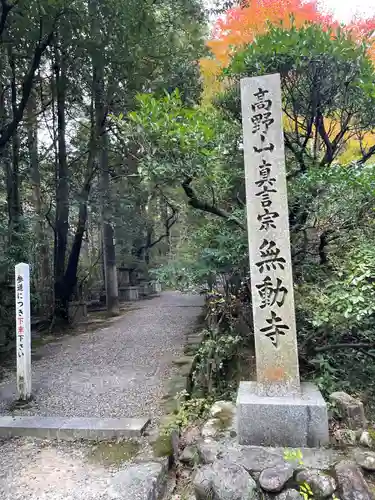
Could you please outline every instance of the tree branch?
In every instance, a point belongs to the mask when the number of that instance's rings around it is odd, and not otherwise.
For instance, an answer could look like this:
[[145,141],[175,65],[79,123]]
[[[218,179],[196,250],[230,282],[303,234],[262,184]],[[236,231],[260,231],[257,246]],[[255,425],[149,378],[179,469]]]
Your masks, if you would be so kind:
[[316,127],[319,133],[319,134],[323,140],[326,147],[326,152],[322,161],[321,162],[322,165],[330,164],[333,160],[333,155],[334,153],[332,144],[325,128],[323,116],[321,112],[318,112],[316,118]]
[[13,120],[0,130],[0,150],[2,150],[13,135],[23,117],[24,112],[32,89],[34,77],[37,69],[39,68],[42,56],[47,48],[51,43],[57,22],[62,13],[60,13],[55,19],[50,33],[40,41],[35,49],[33,58],[29,70],[23,79],[22,88],[22,95],[21,100],[13,116]]
[[218,216],[227,219],[231,221],[239,227],[244,230],[246,229],[244,225],[237,219],[233,215],[229,213],[224,210],[212,205],[198,199],[191,185],[193,178],[188,176],[182,183],[182,188],[184,189],[185,193],[189,199],[188,204],[192,207]]
[[14,4],[9,4],[7,0],[1,0],[1,4],[2,10],[0,20],[0,37],[2,37],[3,33],[4,32],[7,18],[11,10],[15,7],[18,2],[18,0],[13,3]]
[[328,261],[328,259],[326,251],[326,247],[329,243],[330,241],[328,237],[330,237],[328,236],[334,232],[334,230],[332,229],[326,229],[328,230],[324,230],[320,235],[319,240],[318,254],[319,252],[320,264],[322,265],[326,264]]
[[375,154],[375,143],[374,145],[370,147],[368,151],[364,153],[362,157],[358,162],[361,165],[363,165],[369,158]]
[[137,256],[140,257],[143,251],[147,250],[152,248],[165,238],[170,235],[170,230],[177,221],[178,217],[178,211],[164,196],[166,203],[172,210],[172,214],[166,219],[165,224],[165,233],[161,235],[154,241],[141,246],[137,251]]
[[344,348],[363,349],[369,348],[367,349],[375,348],[375,343],[355,343],[351,344],[349,343],[340,343],[338,344],[332,344],[324,346],[314,348],[315,353],[316,352],[323,352],[331,350],[335,350]]

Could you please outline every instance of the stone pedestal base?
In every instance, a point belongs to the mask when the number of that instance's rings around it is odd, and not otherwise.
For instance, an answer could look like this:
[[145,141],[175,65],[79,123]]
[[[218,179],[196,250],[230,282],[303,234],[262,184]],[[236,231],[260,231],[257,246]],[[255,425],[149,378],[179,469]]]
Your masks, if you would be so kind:
[[86,302],[81,302],[78,301],[74,302],[69,302],[68,307],[68,314],[70,322],[75,323],[76,323],[82,320],[87,317],[87,306]]
[[237,430],[239,443],[243,445],[299,447],[318,447],[329,443],[328,426],[328,419],[326,403],[317,387],[310,383],[301,383],[301,393],[296,395],[273,397],[261,395],[258,384],[254,382],[241,382],[237,398]]
[[139,284],[139,293],[142,297],[146,297],[150,295],[152,292],[148,282],[144,282]]
[[138,301],[139,299],[139,288],[136,286],[129,286],[127,287],[123,287],[119,288],[119,299],[125,301]]

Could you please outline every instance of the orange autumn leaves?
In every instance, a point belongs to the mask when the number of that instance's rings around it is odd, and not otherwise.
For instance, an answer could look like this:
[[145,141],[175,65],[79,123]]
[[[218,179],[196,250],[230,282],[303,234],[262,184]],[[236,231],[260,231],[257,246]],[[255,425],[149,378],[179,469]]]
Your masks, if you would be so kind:
[[[340,26],[330,14],[323,13],[319,8],[316,0],[248,0],[245,7],[238,6],[228,10],[215,24],[212,33],[212,38],[207,44],[211,51],[212,57],[201,60],[201,70],[205,82],[206,96],[207,101],[218,91],[222,89],[222,84],[217,77],[223,68],[229,64],[231,54],[242,46],[252,42],[257,35],[266,31],[268,23],[277,24],[281,23],[287,28],[293,24],[297,27],[301,26],[307,22],[317,23],[327,28],[334,28]],[[367,20],[355,20],[344,27],[350,31],[355,39],[362,40],[375,30],[375,17]],[[375,62],[375,37],[370,51],[371,55]]]
[[[258,35],[266,32],[269,24],[282,24],[286,29],[292,26],[301,27],[306,23],[320,24],[324,29],[334,29],[339,27],[339,23],[333,19],[332,15],[323,12],[318,6],[317,0],[246,0],[246,5],[232,8],[219,18],[213,28],[211,40],[207,44],[211,52],[211,57],[201,60],[201,71],[204,83],[203,103],[210,105],[214,96],[225,88],[229,82],[219,77],[223,68],[229,66],[231,55],[253,41]],[[366,40],[370,41],[368,51],[371,58],[375,63],[375,17],[366,20],[356,19],[342,27],[346,31],[350,32],[353,39],[359,42]],[[360,144],[357,138],[348,138],[345,150],[341,153],[340,158],[343,163],[349,162],[360,154]],[[374,134],[369,131],[363,139],[367,146],[374,144]]]
[[224,16],[217,21],[212,32],[213,38],[207,43],[217,62],[225,67],[229,61],[230,55],[235,49],[252,42],[257,34],[264,33],[267,29],[267,23],[278,24],[282,23],[285,28],[291,27],[292,21],[296,27],[302,26],[306,22],[315,22],[328,26],[333,24],[332,16],[324,15],[319,12],[315,1],[305,2],[301,0],[250,0],[248,6],[229,9]]

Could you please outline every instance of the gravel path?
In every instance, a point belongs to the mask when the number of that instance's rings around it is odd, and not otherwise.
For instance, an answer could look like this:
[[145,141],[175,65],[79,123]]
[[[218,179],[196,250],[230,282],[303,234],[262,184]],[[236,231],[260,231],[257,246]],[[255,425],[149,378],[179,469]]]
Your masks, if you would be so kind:
[[[160,297],[136,303],[135,307],[109,326],[92,332],[66,338],[39,348],[39,359],[33,363],[33,383],[34,401],[28,408],[18,409],[13,413],[29,415],[64,416],[126,417],[149,416],[155,420],[161,412],[160,404],[165,382],[175,373],[171,362],[174,357],[182,355],[186,333],[191,332],[201,311],[202,301],[201,296],[185,295],[175,292],[164,292]],[[111,479],[124,464],[112,465],[93,459],[95,444],[82,442],[68,443],[27,438],[7,440],[0,440],[0,500],[114,500],[110,487]],[[15,378],[13,373],[0,383],[0,414],[9,414],[9,404],[15,397]],[[147,443],[140,443],[140,453],[147,453]],[[106,450],[111,455],[113,447]]]
[[0,442],[0,500],[109,500],[106,493],[110,479],[115,472],[98,463],[92,463],[87,459],[85,451],[80,444],[74,447],[64,443],[59,444],[25,438]]
[[[44,346],[42,357],[32,364],[34,401],[26,408],[18,409],[14,413],[21,415],[96,417],[128,417],[157,416],[160,412],[159,403],[162,396],[165,382],[176,370],[170,365],[173,358],[182,354],[186,334],[193,329],[202,305],[202,298],[197,295],[187,295],[176,292],[165,292],[159,297],[137,303],[134,309],[126,312],[124,316],[108,327],[75,336],[71,336]],[[12,374],[0,383],[0,414],[9,414],[9,403],[15,399],[15,376]]]

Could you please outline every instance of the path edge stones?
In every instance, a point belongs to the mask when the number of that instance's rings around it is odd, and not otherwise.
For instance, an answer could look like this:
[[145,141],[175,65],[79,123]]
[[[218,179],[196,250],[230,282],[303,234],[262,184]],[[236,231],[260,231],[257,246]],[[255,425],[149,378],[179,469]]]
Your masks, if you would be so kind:
[[33,437],[44,439],[71,440],[81,439],[98,441],[125,438],[141,437],[145,431],[150,422],[150,418],[98,418],[76,417],[67,418],[63,417],[19,416],[0,416],[0,438]]

